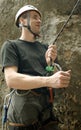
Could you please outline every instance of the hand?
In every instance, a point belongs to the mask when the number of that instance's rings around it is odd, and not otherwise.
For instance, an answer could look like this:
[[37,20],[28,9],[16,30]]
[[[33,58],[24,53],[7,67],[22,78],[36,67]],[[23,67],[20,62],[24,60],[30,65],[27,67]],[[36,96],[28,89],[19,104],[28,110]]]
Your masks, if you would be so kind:
[[51,59],[53,63],[57,56],[57,49],[56,45],[49,45],[49,46],[45,54],[46,61],[49,66],[51,61]]
[[68,86],[70,82],[71,74],[71,70],[67,70],[69,71],[59,71],[54,74],[51,76],[49,76],[49,77],[48,81],[49,79],[48,84],[51,84],[47,87],[58,88],[63,88],[68,87]]

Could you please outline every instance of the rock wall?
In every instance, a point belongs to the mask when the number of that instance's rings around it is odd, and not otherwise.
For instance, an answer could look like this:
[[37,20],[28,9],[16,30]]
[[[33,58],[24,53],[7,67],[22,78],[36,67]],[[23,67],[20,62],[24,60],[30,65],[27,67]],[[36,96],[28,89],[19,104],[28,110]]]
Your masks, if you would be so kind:
[[[59,63],[62,67],[63,70],[66,70],[71,69],[71,74],[72,76],[70,84],[68,88],[66,89],[55,89],[54,108],[54,112],[55,116],[59,119],[60,123],[59,124],[61,130],[81,130],[81,3],[80,1],[72,17],[64,30],[61,34],[56,43],[58,51],[58,59]],[[2,46],[3,42],[7,39],[14,39],[18,37],[19,37],[19,31],[16,27],[14,23],[14,14],[15,16],[17,10],[23,5],[27,4],[32,4],[39,8],[41,10],[42,14],[42,21],[43,19],[41,30],[41,37],[39,40],[45,43],[49,44],[53,43],[58,33],[68,18],[71,11],[73,7],[76,2],[76,0],[70,0],[72,1],[66,0],[67,1],[61,0],[47,0],[49,1],[43,0],[0,0],[0,47]],[[3,75],[0,70],[0,117],[1,119],[1,115],[3,100],[3,98],[7,92],[6,86],[4,80]],[[1,61],[0,59],[0,63],[1,65]],[[1,66],[0,69],[1,71]]]

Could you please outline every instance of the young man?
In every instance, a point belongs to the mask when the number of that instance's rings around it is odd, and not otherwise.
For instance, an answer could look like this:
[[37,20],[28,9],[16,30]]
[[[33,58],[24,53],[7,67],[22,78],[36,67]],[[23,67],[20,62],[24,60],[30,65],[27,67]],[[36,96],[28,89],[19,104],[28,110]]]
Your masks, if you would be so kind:
[[50,107],[51,106],[49,100],[49,87],[54,88],[61,88],[68,87],[68,85],[70,81],[70,70],[63,72],[65,71],[59,71],[54,74],[50,76],[45,76],[47,75],[46,66],[50,65],[50,61],[54,62],[57,56],[57,50],[55,45],[52,45],[48,46],[37,41],[36,42],[36,37],[39,37],[41,22],[41,14],[39,10],[33,6],[31,5],[26,5],[19,10],[16,15],[15,20],[17,27],[21,28],[21,37],[15,40],[8,40],[3,44],[2,51],[2,60],[3,70],[5,77],[6,82],[8,87],[9,87],[16,90],[15,91],[12,96],[8,111],[8,118],[9,130],[47,130],[46,126],[50,120],[51,118],[52,120],[51,113],[52,113]]

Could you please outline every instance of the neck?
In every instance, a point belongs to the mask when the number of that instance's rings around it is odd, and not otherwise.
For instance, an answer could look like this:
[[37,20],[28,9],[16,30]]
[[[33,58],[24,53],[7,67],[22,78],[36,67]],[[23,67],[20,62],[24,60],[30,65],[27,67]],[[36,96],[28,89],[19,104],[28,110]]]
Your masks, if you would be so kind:
[[26,30],[22,30],[22,32],[20,38],[22,40],[29,41],[30,42],[34,42],[35,41],[35,37],[34,36],[31,32],[27,31],[27,28]]

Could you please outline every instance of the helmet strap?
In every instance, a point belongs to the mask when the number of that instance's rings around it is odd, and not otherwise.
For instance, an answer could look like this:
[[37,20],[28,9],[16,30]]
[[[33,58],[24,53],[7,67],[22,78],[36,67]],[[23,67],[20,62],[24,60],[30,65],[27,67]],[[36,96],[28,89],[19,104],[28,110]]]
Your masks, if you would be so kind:
[[27,16],[27,21],[28,25],[27,23],[27,28],[34,36],[36,39],[36,34],[31,30],[30,21],[30,13],[28,11]]

